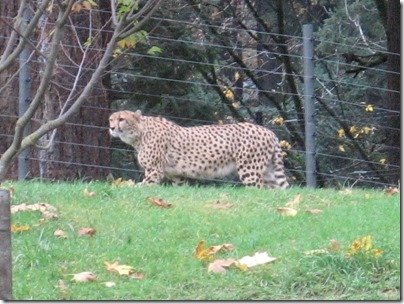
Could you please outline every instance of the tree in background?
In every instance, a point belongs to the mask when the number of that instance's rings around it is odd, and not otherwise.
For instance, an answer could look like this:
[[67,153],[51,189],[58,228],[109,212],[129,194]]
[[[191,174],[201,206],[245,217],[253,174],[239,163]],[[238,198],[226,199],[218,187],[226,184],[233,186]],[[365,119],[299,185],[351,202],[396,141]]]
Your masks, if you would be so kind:
[[[100,81],[104,76],[111,61],[116,54],[117,44],[133,36],[158,7],[160,0],[148,0],[139,5],[136,1],[110,1],[110,13],[104,10],[94,11],[98,6],[95,1],[55,1],[44,0],[36,3],[13,1],[1,4],[3,40],[1,44],[0,75],[1,84],[0,109],[8,109],[8,117],[2,116],[1,130],[9,140],[1,143],[0,174],[0,181],[4,180],[13,161],[24,149],[33,148],[45,151],[38,153],[40,171],[43,176],[51,178],[100,177],[99,169],[81,167],[81,171],[73,167],[75,162],[83,162],[97,166],[108,165],[108,153],[98,148],[108,145],[107,134],[101,135],[97,127],[105,125],[108,114],[105,110],[109,103],[104,89]],[[18,57],[26,45],[31,50],[30,60],[36,62],[31,74],[34,92],[27,111],[17,119],[16,96],[11,87],[15,86],[16,64]],[[23,20],[23,12],[25,8],[31,9],[33,17],[28,20],[25,29],[21,30],[20,24]],[[83,123],[91,126],[95,132],[84,132],[82,128]],[[24,127],[30,125],[30,134],[24,134]],[[74,142],[76,146],[62,146],[67,142]],[[72,118],[70,128],[67,123]],[[95,143],[98,149],[91,147]]]

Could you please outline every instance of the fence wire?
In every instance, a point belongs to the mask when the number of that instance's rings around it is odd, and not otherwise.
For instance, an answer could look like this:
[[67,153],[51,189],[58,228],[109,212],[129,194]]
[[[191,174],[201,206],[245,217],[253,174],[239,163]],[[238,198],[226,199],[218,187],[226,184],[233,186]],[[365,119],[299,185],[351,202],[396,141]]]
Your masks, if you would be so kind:
[[[347,185],[363,185],[371,187],[383,187],[396,185],[379,181],[380,176],[387,177],[396,170],[400,170],[399,166],[389,165],[390,171],[383,170],[382,163],[371,159],[366,160],[343,155],[341,151],[333,153],[339,148],[337,142],[343,140],[338,135],[336,126],[333,133],[318,132],[317,137],[335,144],[327,150],[323,149],[317,151],[317,159],[323,159],[331,163],[342,161],[343,166],[318,172],[318,177],[329,181],[336,180],[342,181]],[[168,37],[153,32],[148,38],[152,46],[164,43],[212,48],[222,51],[256,52],[255,57],[267,52],[272,56],[285,56],[292,60],[303,61],[301,46],[302,37],[293,35],[283,35],[255,30],[248,30],[237,27],[227,27],[225,31],[239,34],[251,32],[269,37],[274,36],[296,41],[295,51],[288,53],[262,51],[258,53],[256,47],[251,45],[239,46],[235,45],[229,46],[219,42],[205,42],[202,46],[200,41],[193,41]],[[212,63],[166,55],[152,55],[139,52],[135,49],[122,53],[132,60],[151,60],[162,65],[169,63],[188,64],[212,68],[216,70],[228,69],[242,73],[249,72],[293,77],[301,86],[303,74],[298,72],[288,73],[284,71],[269,71],[262,67],[240,66],[236,62],[228,63]],[[331,87],[344,86],[351,87],[356,90],[375,90],[381,95],[387,92],[400,94],[400,92],[388,89],[383,85],[372,85],[345,78],[336,80],[324,77],[317,77],[318,83],[326,83],[330,94],[316,97],[335,106],[340,105],[361,108],[365,108],[363,103],[340,99]],[[145,74],[132,74],[136,79],[160,82],[166,82],[173,85],[178,84],[185,86],[197,86],[213,92],[215,88],[223,89],[224,84],[214,84],[198,79],[178,79]],[[76,167],[90,167],[105,170],[105,172],[124,172],[129,176],[133,174],[141,175],[143,171],[135,168],[135,159],[127,168],[112,165],[108,166],[81,162],[52,159],[48,159],[49,162]],[[62,150],[71,147],[84,147],[96,150],[103,150],[110,154],[117,153],[132,155],[134,150],[122,145],[120,147],[91,145],[81,142],[76,142],[57,140],[53,143],[60,146]],[[79,128],[84,132],[96,133],[100,136],[109,136],[107,120],[104,126],[67,122],[63,128]],[[330,53],[315,58],[315,64],[321,64],[336,65],[345,69],[350,68],[359,68],[356,64],[342,62],[331,59],[340,54]],[[217,121],[194,118],[189,118],[175,115],[149,112],[144,114],[152,115],[159,114],[168,119],[194,125],[217,123]],[[153,21],[162,21],[175,24],[184,24],[199,29],[213,28],[223,30],[223,27],[197,22],[191,22],[157,17],[153,17]],[[398,130],[382,124],[383,120],[372,120],[371,125],[367,120],[354,122],[341,118],[346,123],[354,124],[359,128],[368,127],[377,130]],[[143,92],[139,87],[136,91],[110,88],[109,93],[116,93],[155,98],[162,98],[160,93]],[[305,151],[295,148],[291,142],[292,148],[285,149],[286,163],[290,162],[287,157],[304,159]],[[285,126],[274,124],[276,116],[270,116],[265,124],[277,134],[284,134]],[[269,90],[258,90],[261,92],[288,98],[301,97],[301,88],[299,93],[285,92]],[[400,111],[394,111],[378,106],[373,106],[373,111],[385,117],[389,115],[400,115]],[[199,99],[166,94],[165,98],[189,103],[195,102]],[[287,176],[305,175],[305,168],[286,167]],[[371,67],[366,70],[372,73],[379,73],[384,79],[388,73],[396,73],[386,69],[382,67]],[[327,43],[331,45],[368,50],[369,47],[354,46],[316,39],[315,43]],[[82,109],[96,110],[112,112],[112,108],[92,106],[83,104]],[[6,119],[15,121],[19,116],[0,113],[0,120]],[[209,182],[223,182],[239,185],[240,181],[225,179],[214,179]],[[69,64],[65,63],[59,63],[59,68],[70,70],[77,68],[73,63]],[[298,117],[304,114],[295,110],[285,109],[284,114],[290,114],[294,117]],[[11,141],[14,136],[10,134],[0,134],[0,141]],[[370,175],[367,170],[363,169],[363,165],[376,166],[381,170],[373,170]],[[43,159],[31,155],[27,158],[38,165]],[[239,109],[256,110],[256,106],[241,104]],[[400,149],[379,143],[377,149]],[[376,52],[386,55],[399,55],[378,48]],[[128,72],[114,71],[114,76],[127,77]],[[257,92],[257,87],[243,87],[244,92]],[[78,46],[65,43],[64,48],[80,50]],[[81,71],[92,73],[95,69],[85,65]],[[30,58],[30,63],[41,64],[43,59]],[[72,85],[68,82],[59,81],[59,85],[67,88]],[[320,113],[316,118],[326,120],[330,117]],[[349,166],[353,168],[350,173],[339,173]],[[9,97],[14,101],[18,100],[17,92]],[[75,30],[89,30],[85,27],[73,26]],[[92,51],[103,52],[103,49],[92,47]],[[85,85],[78,83],[76,89],[83,89]],[[102,29],[97,32],[112,33],[110,30]],[[39,45],[43,41],[30,41],[35,45]],[[298,118],[283,123],[299,122]],[[105,91],[106,87],[94,87]],[[54,100],[54,104],[59,105],[60,101]],[[3,40],[9,38],[0,36]],[[7,22],[12,23],[11,17]],[[317,104],[318,110],[322,107]],[[12,77],[18,77],[17,73]]]

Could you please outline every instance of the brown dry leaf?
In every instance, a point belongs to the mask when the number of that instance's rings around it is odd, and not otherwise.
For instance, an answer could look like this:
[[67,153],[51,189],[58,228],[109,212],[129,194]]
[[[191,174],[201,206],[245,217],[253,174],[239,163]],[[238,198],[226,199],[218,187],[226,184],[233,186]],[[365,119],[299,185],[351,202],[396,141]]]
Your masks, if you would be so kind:
[[66,234],[63,230],[59,229],[58,229],[54,232],[54,236],[59,237],[57,238],[67,239],[67,235]]
[[297,210],[292,208],[284,207],[280,207],[278,208],[277,209],[278,213],[283,216],[296,216],[297,212]]
[[305,212],[311,214],[319,214],[323,212],[323,210],[319,209],[308,209],[310,210],[306,210]]
[[250,268],[251,267],[268,263],[276,260],[278,258],[274,257],[270,257],[267,252],[258,252],[253,255],[255,256],[246,256],[238,260],[237,259],[237,264],[240,265]]
[[144,278],[144,274],[139,272],[135,272],[135,273],[129,275],[128,277],[132,279],[138,280],[142,280]]
[[78,233],[80,236],[84,235],[88,235],[92,237],[93,236],[96,234],[96,230],[92,228],[82,228],[80,229],[79,229]]
[[300,203],[301,199],[301,195],[299,192],[293,199],[288,202],[287,202],[285,206],[288,207],[294,208],[298,206]]
[[214,205],[213,203],[213,208],[216,209],[227,209],[231,208],[234,204],[229,202],[225,204],[223,204],[219,201],[217,201]]
[[108,261],[104,261],[105,266],[108,271],[112,272],[116,272],[120,275],[124,275],[129,276],[133,274],[134,273],[134,269],[132,266],[126,265],[120,265],[118,262],[110,263]]
[[21,232],[26,231],[30,229],[30,226],[29,225],[19,226],[15,224],[12,224],[10,227],[10,231],[13,232]]
[[400,193],[398,189],[399,188],[393,187],[389,187],[385,189],[383,193],[386,195],[394,195]]
[[225,260],[221,259],[218,259],[214,261],[208,265],[208,272],[218,273],[222,273],[226,272],[226,269],[224,268],[231,266],[231,265],[236,263],[236,260],[232,258],[230,258]]
[[150,197],[146,199],[148,200],[147,201],[152,204],[159,207],[168,208],[172,207],[173,205],[169,203],[167,203],[162,199],[157,199]]
[[66,298],[68,294],[68,290],[66,285],[64,281],[60,279],[59,278],[58,283],[56,286],[57,289],[58,287],[61,297]]
[[94,273],[85,271],[87,272],[83,272],[79,273],[73,275],[72,281],[79,282],[86,282],[93,281],[97,279],[97,277]]
[[339,252],[341,250],[341,246],[340,246],[339,242],[335,241],[337,240],[332,239],[331,241],[330,239],[330,250],[334,252]]
[[86,187],[83,192],[83,195],[89,197],[93,197],[95,194],[95,192],[90,192]]
[[208,247],[209,248],[204,248],[205,244],[205,241],[200,241],[197,246],[195,250],[194,257],[200,260],[207,260],[212,259],[214,254],[218,253],[221,250],[225,250],[230,251],[234,249],[234,246],[231,244],[216,245]]

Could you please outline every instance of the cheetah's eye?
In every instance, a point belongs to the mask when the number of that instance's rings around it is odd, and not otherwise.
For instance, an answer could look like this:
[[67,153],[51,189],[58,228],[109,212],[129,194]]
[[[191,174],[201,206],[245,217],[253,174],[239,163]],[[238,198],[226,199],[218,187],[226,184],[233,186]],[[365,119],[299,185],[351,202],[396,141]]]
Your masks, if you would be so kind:
[[119,122],[121,122],[125,120],[124,118],[119,118]]

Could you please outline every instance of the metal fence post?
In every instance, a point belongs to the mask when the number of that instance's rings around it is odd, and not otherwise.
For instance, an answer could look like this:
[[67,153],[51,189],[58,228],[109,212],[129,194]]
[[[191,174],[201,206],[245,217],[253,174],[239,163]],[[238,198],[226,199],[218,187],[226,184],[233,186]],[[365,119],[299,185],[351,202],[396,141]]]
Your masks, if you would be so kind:
[[12,300],[12,269],[11,248],[10,213],[10,195],[8,190],[0,190],[0,300]]
[[303,27],[303,47],[304,79],[305,123],[305,135],[306,157],[306,183],[307,187],[314,188],[316,187],[316,177],[315,144],[315,134],[314,113],[315,109],[314,104],[314,66],[313,62],[314,58],[313,53],[313,24],[305,24]]
[[[27,44],[24,49],[19,56],[19,64],[20,68],[19,77],[19,118],[25,113],[28,108],[30,99],[30,80],[28,63],[29,57],[29,48]],[[18,157],[18,176],[19,180],[23,180],[27,177],[28,171],[28,149],[23,150]],[[20,32],[24,32],[26,28],[27,24],[32,16],[31,10],[28,5],[24,8],[23,19],[20,28]],[[29,133],[28,124],[24,129],[23,136],[26,137]],[[19,39],[23,39],[22,37]]]

